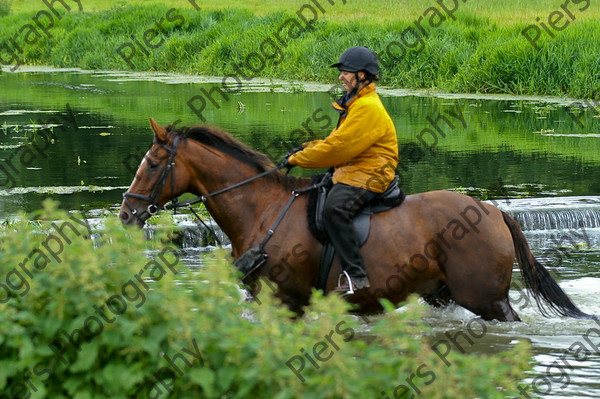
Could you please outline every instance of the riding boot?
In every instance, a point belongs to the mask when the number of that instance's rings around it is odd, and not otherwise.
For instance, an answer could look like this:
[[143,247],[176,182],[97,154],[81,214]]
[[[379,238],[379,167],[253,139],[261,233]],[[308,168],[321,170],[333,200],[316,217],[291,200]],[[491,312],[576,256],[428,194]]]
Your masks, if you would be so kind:
[[347,272],[352,281],[348,283],[351,291],[352,285],[357,289],[364,289],[370,286],[363,259],[360,252],[360,244],[353,225],[353,218],[362,207],[366,203],[376,196],[376,193],[361,188],[340,183],[334,184],[327,197],[324,208],[324,213],[325,229],[330,240],[341,260],[342,269]]

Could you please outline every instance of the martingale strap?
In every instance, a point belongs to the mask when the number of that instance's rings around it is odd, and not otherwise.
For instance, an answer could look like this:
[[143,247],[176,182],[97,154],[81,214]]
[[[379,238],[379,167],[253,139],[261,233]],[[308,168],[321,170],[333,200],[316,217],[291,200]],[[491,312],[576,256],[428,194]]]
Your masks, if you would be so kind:
[[290,198],[272,227],[268,231],[267,235],[260,244],[248,250],[233,263],[239,271],[243,273],[242,281],[243,281],[264,264],[268,259],[268,255],[264,249],[266,244],[270,239],[290,208],[294,200],[300,195],[314,189],[318,188],[323,184],[317,183],[302,189],[293,190]]
[[268,231],[266,236],[261,243],[247,251],[234,262],[234,264],[239,271],[243,273],[242,282],[268,260],[268,255],[264,249],[265,246],[270,239],[290,208],[293,202],[302,192],[292,191],[292,194],[282,211],[273,225]]

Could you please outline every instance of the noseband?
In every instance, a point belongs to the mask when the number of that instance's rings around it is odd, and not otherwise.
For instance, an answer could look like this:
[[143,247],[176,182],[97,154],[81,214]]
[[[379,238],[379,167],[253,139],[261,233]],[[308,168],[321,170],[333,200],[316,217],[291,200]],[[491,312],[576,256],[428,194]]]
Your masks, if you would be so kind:
[[[176,155],[180,137],[175,136],[171,148],[163,144],[162,146],[166,151],[170,153],[168,162],[159,180],[153,188],[149,196],[128,192],[123,193],[124,201],[130,211],[140,222],[145,214],[146,213],[151,216],[157,213],[163,207],[157,206],[158,200],[161,196],[164,186],[169,175],[170,172],[171,176],[171,193],[175,193],[175,166],[174,159]],[[138,215],[137,210],[129,203],[129,198],[133,198],[149,202],[150,203],[141,215]],[[171,201],[175,204],[177,203],[176,198],[172,197]]]

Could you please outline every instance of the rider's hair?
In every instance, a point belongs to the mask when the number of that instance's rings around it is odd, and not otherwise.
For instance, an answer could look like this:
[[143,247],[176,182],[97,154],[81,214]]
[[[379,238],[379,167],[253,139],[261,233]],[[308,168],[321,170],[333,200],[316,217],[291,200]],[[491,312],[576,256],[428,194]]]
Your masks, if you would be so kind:
[[375,81],[373,82],[379,81],[379,77],[377,75],[373,75],[366,71],[364,71],[365,75],[365,79],[371,81]]

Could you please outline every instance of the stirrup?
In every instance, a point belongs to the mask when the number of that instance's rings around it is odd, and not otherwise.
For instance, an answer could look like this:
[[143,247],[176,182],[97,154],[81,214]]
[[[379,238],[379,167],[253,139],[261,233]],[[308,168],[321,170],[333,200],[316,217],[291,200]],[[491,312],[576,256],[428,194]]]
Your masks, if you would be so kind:
[[349,289],[345,294],[346,295],[350,295],[354,294],[354,288],[352,280],[349,275],[345,270],[342,270],[342,271],[338,277],[338,281],[337,286],[340,287],[341,285],[341,280],[343,275],[346,279],[348,283]]

